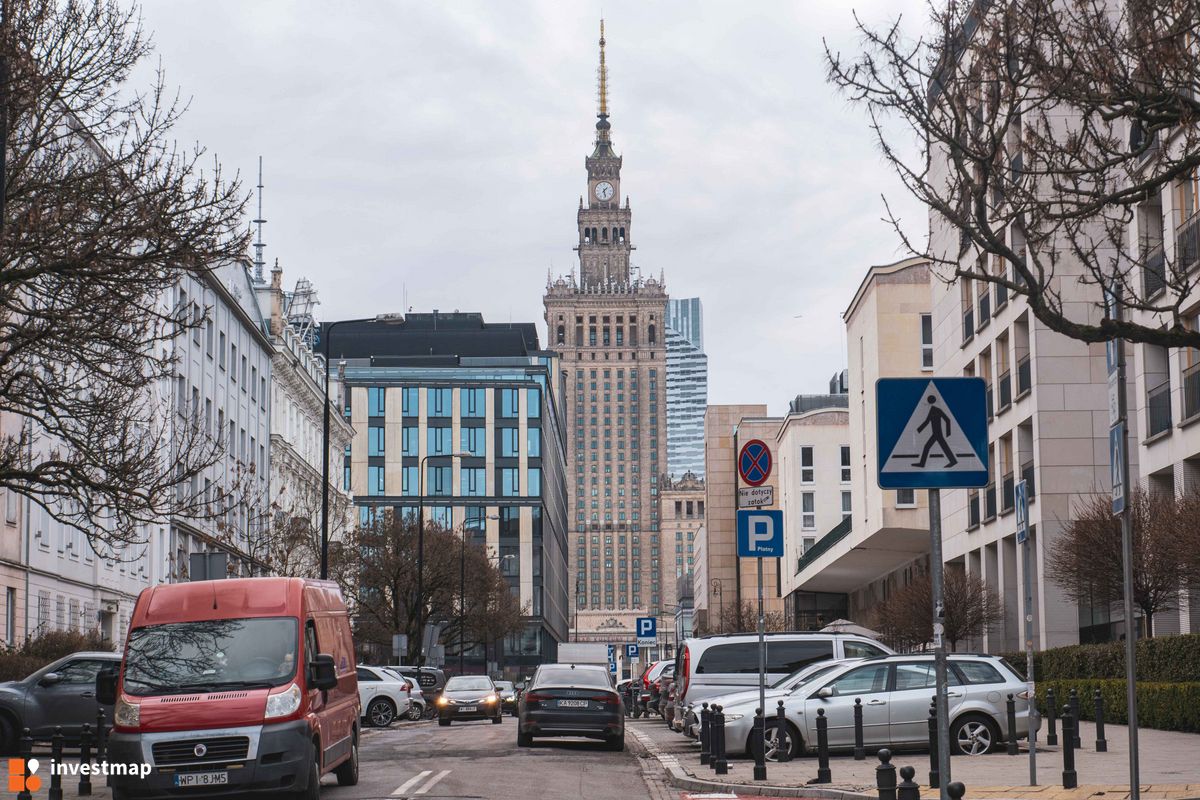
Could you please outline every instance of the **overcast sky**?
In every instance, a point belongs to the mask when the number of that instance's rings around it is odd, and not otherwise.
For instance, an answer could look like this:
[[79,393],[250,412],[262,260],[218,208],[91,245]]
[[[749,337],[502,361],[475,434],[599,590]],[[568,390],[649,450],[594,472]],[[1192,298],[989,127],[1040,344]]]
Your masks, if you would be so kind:
[[226,0],[145,0],[143,11],[169,82],[192,99],[179,138],[203,143],[251,186],[260,153],[265,158],[265,238],[268,264],[279,257],[287,286],[306,276],[320,289],[322,320],[413,310],[480,310],[488,321],[536,321],[544,342],[542,299],[548,269],[563,274],[575,266],[576,217],[595,125],[598,19],[606,16],[612,138],[624,158],[622,190],[632,199],[634,262],[646,275],[664,272],[671,296],[703,298],[711,403],[760,402],[780,413],[795,393],[825,391],[830,374],[846,365],[842,314],[867,267],[906,256],[883,216],[882,192],[899,208],[910,232],[924,232],[924,214],[890,176],[868,133],[863,112],[851,108],[825,80],[821,39],[843,49],[855,48],[852,9],[865,19],[882,23],[904,10],[918,23],[922,4],[915,0],[700,2],[302,2]]

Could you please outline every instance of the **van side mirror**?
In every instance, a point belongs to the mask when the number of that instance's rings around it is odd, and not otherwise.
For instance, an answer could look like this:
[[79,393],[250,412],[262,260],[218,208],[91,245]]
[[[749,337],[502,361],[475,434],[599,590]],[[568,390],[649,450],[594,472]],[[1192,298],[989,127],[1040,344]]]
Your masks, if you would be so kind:
[[336,671],[336,664],[332,655],[326,654],[317,654],[311,663],[310,668],[311,675],[310,688],[327,691],[336,687],[338,682]]
[[116,701],[119,667],[108,667],[99,671],[96,678],[96,694],[97,702],[104,705],[113,705]]
[[49,672],[41,677],[38,682],[40,686],[47,687],[57,684],[61,681],[61,675],[56,672]]
[[833,688],[829,686],[825,686],[818,690],[817,697],[822,698],[830,698],[834,696],[834,692]]

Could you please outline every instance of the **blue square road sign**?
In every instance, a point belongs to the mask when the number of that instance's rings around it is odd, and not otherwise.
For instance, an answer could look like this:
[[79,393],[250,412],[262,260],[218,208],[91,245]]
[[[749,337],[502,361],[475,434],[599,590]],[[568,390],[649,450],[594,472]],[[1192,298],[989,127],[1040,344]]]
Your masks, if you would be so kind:
[[783,511],[776,510],[742,509],[737,511],[737,551],[739,557],[782,557],[784,553]]

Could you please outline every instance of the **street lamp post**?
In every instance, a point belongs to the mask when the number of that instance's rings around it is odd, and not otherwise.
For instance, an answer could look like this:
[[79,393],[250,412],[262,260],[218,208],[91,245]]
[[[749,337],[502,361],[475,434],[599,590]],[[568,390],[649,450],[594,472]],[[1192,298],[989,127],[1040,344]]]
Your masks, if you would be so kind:
[[393,314],[382,314],[375,317],[349,320],[339,320],[322,326],[321,332],[324,368],[322,443],[322,484],[320,578],[328,579],[329,523],[328,519],[330,468],[329,446],[331,417],[329,403],[330,358],[329,353],[333,330],[339,325],[346,324],[379,321],[391,321],[401,316]]
[[424,612],[425,604],[423,595],[424,531],[423,517],[425,462],[431,457],[439,457],[447,455],[451,458],[471,457],[472,453],[455,452],[448,454],[427,454],[419,459],[418,492],[418,553],[416,602],[417,610],[417,628],[420,639],[418,646],[418,666],[424,666]]
[[718,578],[713,578],[710,583],[711,590],[717,595],[719,604],[718,625],[722,625],[723,609],[723,588],[722,581]]
[[[504,562],[519,557],[512,553],[501,555],[497,552],[488,554],[488,561],[496,560],[497,566],[503,575],[503,566]],[[487,671],[487,659],[488,641],[485,639],[485,651],[484,655],[485,665],[485,674]],[[497,663],[499,663],[500,659],[502,645],[495,647],[497,654]],[[499,519],[499,516],[491,516],[490,519]],[[490,597],[489,599],[489,612],[490,610]]]
[[[465,610],[465,561],[466,529],[464,525],[460,547],[460,619],[459,642],[459,674],[465,674],[465,623],[466,619]],[[486,520],[499,520],[499,515],[487,515]]]

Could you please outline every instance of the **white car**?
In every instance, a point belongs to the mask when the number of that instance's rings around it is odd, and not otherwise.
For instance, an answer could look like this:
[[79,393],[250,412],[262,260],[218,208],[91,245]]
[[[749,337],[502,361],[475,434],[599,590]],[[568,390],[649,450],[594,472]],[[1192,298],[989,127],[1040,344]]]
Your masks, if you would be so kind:
[[412,704],[408,683],[399,676],[383,668],[362,666],[357,667],[358,687],[363,717],[368,725],[378,727],[387,727],[399,717],[408,714]]
[[418,721],[424,718],[428,705],[420,686],[413,678],[401,675],[396,671],[388,669],[386,671],[400,678],[406,682],[409,687],[411,704],[410,708],[407,714],[407,719],[411,721]]

